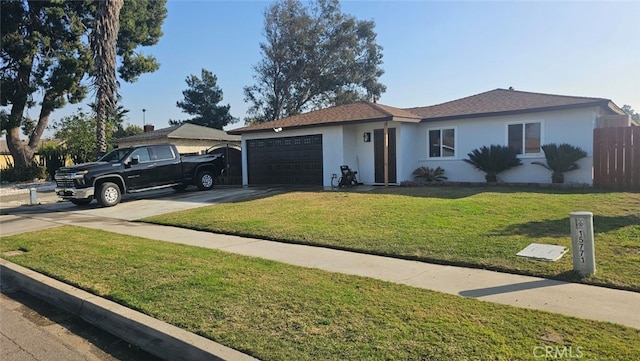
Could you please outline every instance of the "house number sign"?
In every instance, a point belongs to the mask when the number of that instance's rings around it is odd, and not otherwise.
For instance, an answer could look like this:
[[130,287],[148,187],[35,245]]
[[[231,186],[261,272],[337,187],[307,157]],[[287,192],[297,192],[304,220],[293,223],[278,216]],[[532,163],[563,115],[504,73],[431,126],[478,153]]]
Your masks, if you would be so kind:
[[590,212],[572,212],[570,215],[570,222],[572,239],[573,269],[583,276],[594,274],[596,272],[595,259],[594,234],[593,229],[593,214]]

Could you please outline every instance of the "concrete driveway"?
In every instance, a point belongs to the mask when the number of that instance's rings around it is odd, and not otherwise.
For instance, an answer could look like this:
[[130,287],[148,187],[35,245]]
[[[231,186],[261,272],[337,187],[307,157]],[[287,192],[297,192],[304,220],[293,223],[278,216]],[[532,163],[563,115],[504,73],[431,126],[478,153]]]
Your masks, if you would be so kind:
[[[38,199],[48,199],[52,202],[33,206],[26,205],[9,207],[3,207],[2,214],[14,214],[59,212],[59,217],[64,217],[64,213],[72,213],[130,221],[156,215],[211,205],[222,203],[235,202],[278,193],[283,189],[244,187],[221,187],[206,191],[199,191],[191,188],[185,192],[177,193],[171,189],[145,192],[136,194],[124,195],[120,204],[112,207],[101,207],[95,201],[86,206],[77,206],[69,202],[56,201],[51,195],[40,195]],[[6,235],[6,228],[2,233]],[[4,227],[9,226],[5,222]]]

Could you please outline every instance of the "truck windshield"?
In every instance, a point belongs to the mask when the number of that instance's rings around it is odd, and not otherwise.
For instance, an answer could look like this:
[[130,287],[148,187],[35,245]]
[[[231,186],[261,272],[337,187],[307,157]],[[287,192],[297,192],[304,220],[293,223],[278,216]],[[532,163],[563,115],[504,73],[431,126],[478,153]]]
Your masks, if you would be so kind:
[[98,161],[109,162],[122,162],[131,149],[129,148],[124,148],[122,149],[115,149],[112,151],[107,153],[100,158],[99,157]]

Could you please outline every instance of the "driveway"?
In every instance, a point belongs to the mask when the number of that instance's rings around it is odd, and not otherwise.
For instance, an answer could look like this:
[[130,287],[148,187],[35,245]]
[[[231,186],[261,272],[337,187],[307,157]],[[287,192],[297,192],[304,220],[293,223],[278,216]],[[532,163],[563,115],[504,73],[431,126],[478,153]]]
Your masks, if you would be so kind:
[[[86,206],[77,206],[69,202],[56,201],[51,195],[43,195],[38,199],[48,199],[52,202],[35,206],[25,206],[3,207],[2,214],[3,226],[14,229],[3,229],[1,234],[18,233],[26,231],[11,225],[8,219],[10,214],[47,213],[55,212],[59,218],[65,217],[65,213],[81,214],[85,215],[131,221],[151,216],[222,203],[235,202],[262,196],[279,193],[282,189],[269,188],[227,187],[220,187],[208,191],[188,190],[179,194],[170,189],[157,191],[153,191],[123,196],[122,202],[114,207],[100,207],[95,201]],[[37,224],[32,224],[30,228],[37,228]]]

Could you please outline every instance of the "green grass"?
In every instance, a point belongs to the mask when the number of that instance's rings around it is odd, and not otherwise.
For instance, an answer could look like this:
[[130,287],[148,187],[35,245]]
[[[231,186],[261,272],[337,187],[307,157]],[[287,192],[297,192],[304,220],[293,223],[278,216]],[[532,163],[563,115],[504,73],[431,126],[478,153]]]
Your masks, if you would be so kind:
[[[579,190],[537,190],[510,188],[397,187],[370,192],[292,192],[255,200],[206,207],[148,218],[148,222],[223,233],[242,235],[289,242],[319,245],[362,252],[448,264],[463,265],[574,281],[640,291],[640,193],[602,192]],[[569,213],[575,211],[590,211],[594,213],[597,274],[581,280],[572,270],[571,251],[559,261],[550,263],[519,258],[515,254],[531,243],[555,244],[571,248]]]
[[535,360],[534,351],[545,347],[574,350],[590,360],[634,360],[640,352],[640,330],[607,323],[577,319],[555,314],[506,306],[365,278],[332,273],[216,251],[75,227],[63,227],[6,237],[0,239],[0,253],[21,248],[26,254],[4,258],[115,301],[264,360],[525,360]]

